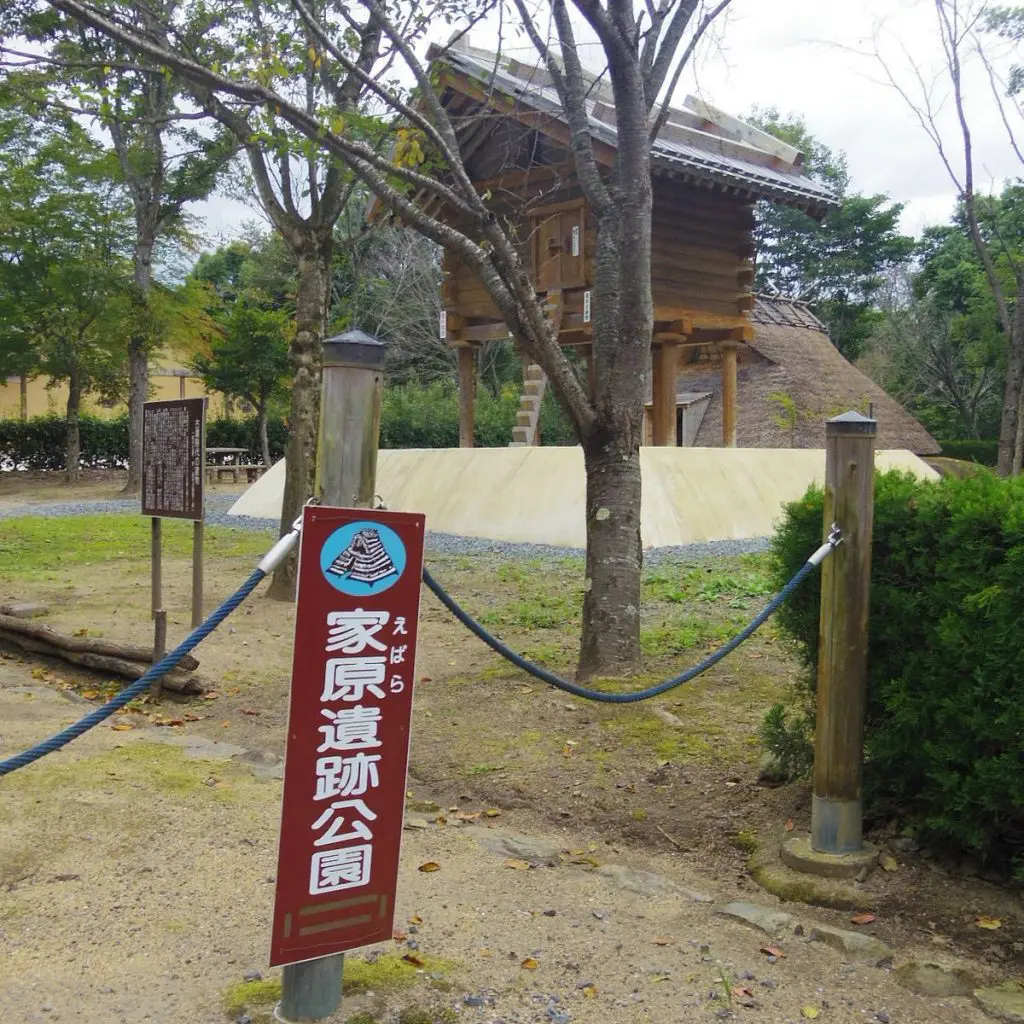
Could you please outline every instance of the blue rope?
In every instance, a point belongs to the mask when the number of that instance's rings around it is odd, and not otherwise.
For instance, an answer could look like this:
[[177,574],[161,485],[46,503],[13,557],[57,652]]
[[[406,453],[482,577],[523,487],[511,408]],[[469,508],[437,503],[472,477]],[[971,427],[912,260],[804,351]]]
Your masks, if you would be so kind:
[[692,680],[721,660],[742,644],[769,618],[820,562],[811,558],[806,563],[755,618],[739,633],[701,662],[678,675],[645,689],[628,693],[608,693],[583,687],[562,678],[522,657],[496,638],[464,611],[424,567],[423,579],[427,586],[454,616],[489,647],[527,673],[558,689],[585,699],[604,703],[625,704],[651,699]]
[[0,776],[4,776],[57,750],[108,718],[136,697],[144,693],[154,683],[171,670],[243,602],[267,574],[262,568],[257,568],[236,592],[226,600],[176,648],[151,667],[146,673],[107,703],[95,709],[71,726],[24,751],[0,762]]

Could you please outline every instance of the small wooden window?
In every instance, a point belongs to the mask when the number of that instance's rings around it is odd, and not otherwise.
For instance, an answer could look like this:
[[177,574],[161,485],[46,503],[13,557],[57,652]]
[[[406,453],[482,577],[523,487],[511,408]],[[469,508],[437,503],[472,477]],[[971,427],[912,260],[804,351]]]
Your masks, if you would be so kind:
[[536,287],[541,292],[586,286],[585,262],[586,256],[586,210],[584,200],[574,201],[536,208],[531,211],[533,230],[533,252]]

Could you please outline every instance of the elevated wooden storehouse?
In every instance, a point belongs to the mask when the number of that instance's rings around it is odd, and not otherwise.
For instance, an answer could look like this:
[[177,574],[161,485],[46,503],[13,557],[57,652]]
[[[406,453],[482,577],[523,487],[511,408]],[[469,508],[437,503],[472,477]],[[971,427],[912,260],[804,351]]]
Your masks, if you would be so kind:
[[[652,444],[677,444],[677,371],[687,352],[699,348],[721,374],[723,443],[737,444],[737,355],[753,338],[754,277],[753,204],[760,199],[794,206],[820,219],[835,202],[834,195],[803,173],[803,155],[793,147],[690,96],[682,109],[673,110],[653,149],[652,285],[655,308],[652,377]],[[583,361],[590,362],[596,221],[587,207],[570,152],[568,126],[546,69],[459,44],[432,54],[446,109],[454,116],[466,165],[474,183],[520,240],[522,257],[531,268],[563,345],[575,347]],[[475,349],[486,341],[508,336],[500,316],[473,270],[445,254],[441,333],[459,352],[461,445],[472,446]],[[613,166],[617,121],[608,84],[592,80],[587,105],[596,156],[601,166]],[[526,367],[526,384],[512,444],[534,444],[545,381],[539,367]]]

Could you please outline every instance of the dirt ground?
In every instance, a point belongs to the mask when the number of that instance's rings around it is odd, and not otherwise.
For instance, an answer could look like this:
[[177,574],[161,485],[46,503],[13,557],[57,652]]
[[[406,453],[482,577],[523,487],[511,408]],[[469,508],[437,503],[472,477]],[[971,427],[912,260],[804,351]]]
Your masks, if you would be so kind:
[[[780,1023],[813,1017],[831,1021],[972,1022],[986,1019],[965,999],[925,1000],[897,986],[887,971],[845,963],[830,949],[790,935],[774,964],[761,951],[767,936],[713,915],[711,905],[686,896],[687,888],[721,901],[777,902],[752,883],[744,865],[750,848],[791,821],[797,833],[809,826],[809,788],[800,782],[772,790],[757,784],[757,726],[768,706],[785,695],[798,669],[770,629],[694,684],[649,705],[592,705],[549,689],[504,665],[424,594],[410,781],[415,800],[436,800],[441,813],[416,813],[405,834],[398,921],[421,916],[417,930],[386,952],[436,957],[398,985],[377,962],[336,1021],[366,1011],[379,1021],[415,1005],[470,1021],[675,1022],[725,1017]],[[293,611],[259,592],[196,652],[210,693],[198,700],[141,706],[53,757],[0,781],[0,1021],[184,1021],[267,1020],[266,1009],[226,995],[251,971],[264,971],[280,799],[274,768],[283,750]],[[982,984],[1020,974],[1024,921],[1019,892],[957,873],[939,858],[905,854],[896,873],[876,872],[862,887],[864,907],[878,916],[866,930],[894,947],[897,965],[913,958],[960,963]],[[502,563],[491,557],[429,556],[430,567],[464,605],[517,648],[558,669],[571,667],[580,563]],[[753,613],[765,582],[756,560],[737,559],[724,566],[662,566],[649,573],[645,589],[645,644],[651,678],[694,660]],[[49,625],[142,642],[149,636],[147,565],[139,555],[44,575],[27,566],[0,581],[0,597],[49,603]],[[0,660],[0,755],[15,751],[76,717],[114,687],[62,664],[8,655]],[[265,546],[263,537],[224,531],[207,572],[208,608],[234,590]],[[481,845],[480,834],[528,836],[555,845],[560,866],[519,869]],[[172,557],[164,570],[172,640],[188,628],[189,565]],[[0,503],[70,499],[65,491],[44,481],[12,494],[0,473]],[[169,742],[224,742],[245,750],[226,760],[212,747],[197,761]],[[684,888],[628,884],[608,864],[647,870]],[[850,927],[850,913],[786,906],[802,920]],[[85,484],[72,500],[115,497],[117,483]],[[460,828],[449,808],[501,813]],[[979,916],[999,919],[998,931],[978,929]],[[416,871],[429,859],[442,865],[436,874]],[[70,526],[52,521],[55,544]]]

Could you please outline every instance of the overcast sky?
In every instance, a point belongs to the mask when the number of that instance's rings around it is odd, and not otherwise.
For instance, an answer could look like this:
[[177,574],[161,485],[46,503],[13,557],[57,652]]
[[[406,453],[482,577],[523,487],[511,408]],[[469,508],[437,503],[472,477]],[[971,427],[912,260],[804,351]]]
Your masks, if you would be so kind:
[[[953,210],[955,191],[933,147],[904,101],[884,80],[884,71],[873,55],[877,45],[904,86],[919,95],[909,61],[915,61],[927,81],[935,81],[933,99],[939,104],[948,97],[947,80],[941,76],[941,52],[933,0],[733,0],[727,20],[720,27],[718,44],[709,46],[681,83],[675,97],[679,103],[690,92],[739,117],[756,105],[803,116],[812,134],[826,144],[847,154],[853,191],[882,192],[906,204],[902,229],[916,235],[925,225],[946,221]],[[976,142],[976,188],[988,191],[1024,170],[1013,153],[981,67],[975,62],[966,72],[966,96]],[[252,214],[237,204],[216,200],[198,212],[208,215],[208,233],[234,228]],[[953,158],[962,153],[948,101],[939,118]],[[595,45],[584,42],[580,49],[588,65],[599,58]],[[470,39],[474,45],[493,46],[493,34],[483,30]],[[507,40],[507,48],[522,46],[522,40]]]

